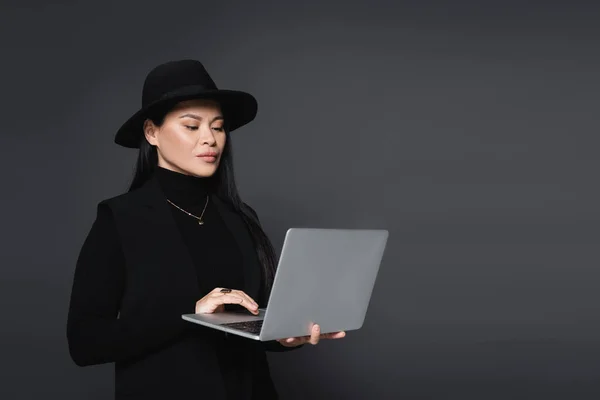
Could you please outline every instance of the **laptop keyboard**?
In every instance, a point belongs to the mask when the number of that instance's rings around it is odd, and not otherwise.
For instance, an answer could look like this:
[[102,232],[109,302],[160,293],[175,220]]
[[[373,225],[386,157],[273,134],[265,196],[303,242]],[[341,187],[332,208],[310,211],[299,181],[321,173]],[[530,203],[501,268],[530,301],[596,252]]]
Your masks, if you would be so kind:
[[250,321],[231,323],[222,324],[221,326],[225,326],[234,329],[239,330],[253,334],[260,334],[261,329],[263,324],[263,320],[253,320],[255,321]]

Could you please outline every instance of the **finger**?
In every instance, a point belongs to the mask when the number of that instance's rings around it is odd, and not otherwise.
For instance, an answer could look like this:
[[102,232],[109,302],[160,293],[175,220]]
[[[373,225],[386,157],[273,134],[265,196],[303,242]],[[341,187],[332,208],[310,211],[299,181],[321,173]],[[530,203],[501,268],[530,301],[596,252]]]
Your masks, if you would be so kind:
[[257,307],[252,303],[244,297],[237,294],[231,293],[220,294],[216,294],[211,297],[211,301],[216,305],[225,304],[237,304],[242,306],[246,308],[254,314],[258,313]]
[[229,292],[223,292],[221,288],[216,288],[210,293],[213,295],[220,296],[220,297],[228,295],[236,295],[244,299],[246,303],[246,304],[253,305],[257,310],[258,308],[258,304],[248,295],[244,292],[240,290],[232,290]]
[[313,326],[311,333],[309,342],[313,345],[314,345],[318,344],[320,337],[320,328],[318,324],[317,324]]
[[326,333],[321,335],[321,339],[338,339],[342,338],[346,336],[346,333],[343,331],[339,332]]
[[249,304],[253,305],[257,310],[258,308],[258,303],[248,295],[244,292],[240,290],[234,290],[233,293],[235,293],[243,297],[247,300]]
[[303,337],[300,337],[296,338],[291,338],[283,339],[279,340],[280,343],[285,346],[290,347],[295,347],[300,345],[306,342],[307,339]]
[[196,313],[209,313],[220,312],[224,311],[224,302],[218,302],[214,301],[211,297],[206,297],[196,303]]
[[237,290],[234,292],[244,299],[243,304],[248,310],[254,314],[258,314],[259,313],[258,309],[258,305],[252,298],[242,291],[237,291]]
[[230,293],[234,290],[231,289],[219,287],[217,287],[213,289],[209,294],[223,294]]
[[215,293],[210,296],[209,301],[213,304],[242,304],[245,300],[240,296],[234,294],[226,293]]

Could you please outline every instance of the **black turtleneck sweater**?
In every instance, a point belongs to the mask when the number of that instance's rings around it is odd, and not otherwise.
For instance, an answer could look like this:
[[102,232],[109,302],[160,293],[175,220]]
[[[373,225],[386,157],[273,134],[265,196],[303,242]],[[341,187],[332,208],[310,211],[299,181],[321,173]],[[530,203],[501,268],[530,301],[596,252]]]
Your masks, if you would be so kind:
[[[196,267],[199,286],[203,295],[218,287],[222,287],[243,290],[242,256],[232,235],[221,218],[216,208],[210,201],[210,195],[214,193],[215,184],[213,178],[201,178],[183,174],[159,167],[155,173],[166,198],[171,201],[170,205],[174,219]],[[232,363],[238,350],[235,342],[227,341],[221,335],[221,340],[215,340],[219,361],[219,366],[224,378],[229,399],[235,399],[240,398],[241,381],[243,371],[236,369],[235,363]],[[184,210],[198,217],[202,216],[203,225],[199,225],[198,220],[179,209]]]
[[[198,178],[158,167],[156,172],[159,183],[167,199],[177,206],[170,205],[172,213],[184,241],[197,268],[197,273],[201,293],[205,294],[217,287],[223,287],[243,290],[243,284],[242,257],[234,238],[225,225],[216,209],[210,200],[206,203],[207,196],[213,193],[214,183],[211,178]],[[181,211],[178,207],[196,216],[200,217],[206,204],[206,208],[203,217],[204,225],[199,225],[198,220]]]

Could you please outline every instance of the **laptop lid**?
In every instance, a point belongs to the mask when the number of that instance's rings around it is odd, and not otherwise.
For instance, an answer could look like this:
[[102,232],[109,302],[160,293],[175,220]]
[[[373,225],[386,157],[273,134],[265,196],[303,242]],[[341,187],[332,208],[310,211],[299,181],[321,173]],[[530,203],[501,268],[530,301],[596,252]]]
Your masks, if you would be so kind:
[[356,330],[362,327],[365,317],[388,237],[388,230],[340,229],[292,228],[287,231],[277,271],[270,296],[259,340],[269,340],[304,335],[309,335],[313,323],[319,323],[322,333]]

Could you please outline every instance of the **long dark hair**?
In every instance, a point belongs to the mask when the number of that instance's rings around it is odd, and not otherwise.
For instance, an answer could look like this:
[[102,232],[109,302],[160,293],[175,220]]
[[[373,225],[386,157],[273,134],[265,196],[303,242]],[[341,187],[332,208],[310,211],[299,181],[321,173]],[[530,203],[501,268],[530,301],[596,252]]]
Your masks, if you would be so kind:
[[[272,244],[261,226],[257,216],[253,210],[241,200],[235,180],[233,164],[232,148],[229,131],[225,125],[227,139],[221,157],[220,164],[213,177],[217,196],[231,206],[235,211],[239,213],[247,226],[255,244],[256,253],[263,270],[263,277],[261,295],[262,299],[256,299],[259,303],[265,305],[271,290],[277,264],[276,255]],[[134,174],[129,191],[139,188],[153,175],[158,163],[157,148],[153,146],[142,136]],[[164,108],[151,114],[147,117],[157,126],[161,126],[169,108]]]

